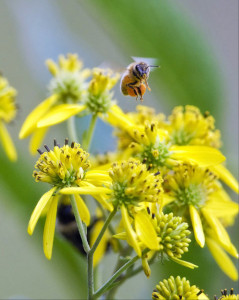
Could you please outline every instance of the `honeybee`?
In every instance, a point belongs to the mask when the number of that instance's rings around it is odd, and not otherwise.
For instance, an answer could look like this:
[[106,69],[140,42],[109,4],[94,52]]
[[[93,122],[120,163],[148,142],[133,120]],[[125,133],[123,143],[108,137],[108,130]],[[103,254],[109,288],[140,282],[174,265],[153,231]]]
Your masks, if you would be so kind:
[[143,95],[145,94],[146,90],[146,89],[151,90],[149,86],[147,81],[149,77],[150,72],[150,68],[154,67],[158,67],[160,66],[151,65],[146,62],[147,61],[151,60],[152,62],[152,59],[133,58],[135,61],[128,66],[126,71],[123,74],[121,80],[121,84],[120,84],[123,95],[128,95],[132,97],[136,97],[136,101],[140,96],[140,100],[143,101]]

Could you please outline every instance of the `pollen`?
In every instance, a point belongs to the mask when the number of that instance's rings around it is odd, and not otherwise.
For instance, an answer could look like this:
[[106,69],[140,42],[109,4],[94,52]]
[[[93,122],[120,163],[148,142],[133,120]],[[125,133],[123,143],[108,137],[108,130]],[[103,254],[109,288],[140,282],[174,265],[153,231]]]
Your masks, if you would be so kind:
[[156,202],[160,201],[162,189],[161,182],[162,184],[162,178],[159,173],[153,174],[148,171],[145,165],[136,160],[131,159],[131,160],[120,162],[122,163],[114,163],[111,170],[109,174],[112,179],[112,188],[113,192],[112,199],[114,206],[127,206],[131,204],[137,206],[141,202]]
[[182,299],[186,300],[193,299],[195,300],[200,299],[208,299],[207,297],[203,298],[199,298],[199,297],[203,292],[204,291],[200,290],[194,285],[191,286],[189,281],[184,277],[182,279],[179,275],[175,278],[171,275],[170,278],[166,280],[167,279],[165,279],[158,284],[152,294],[152,299],[155,300],[168,300],[173,299],[178,300]]
[[40,156],[35,166],[38,170],[33,172],[33,177],[34,175],[36,181],[48,182],[49,183],[60,188],[77,185],[79,182],[84,180],[85,174],[90,165],[88,158],[89,154],[82,149],[79,144],[73,142],[70,147],[68,144],[68,139],[65,140],[65,144],[62,148],[54,140],[54,149],[50,150],[48,146],[45,145],[46,152],[39,150]]
[[214,299],[217,300],[239,300],[239,294],[234,294],[234,291],[232,287],[228,293],[227,289],[221,290],[221,295],[223,295],[219,298],[218,299],[215,295]]
[[172,143],[176,145],[201,145],[208,146],[216,148],[220,148],[221,144],[221,135],[219,130],[215,129],[215,120],[207,111],[203,116],[197,107],[188,105],[184,107],[182,106],[175,107],[168,119],[169,123],[168,130],[170,133]]
[[14,119],[16,115],[17,109],[15,99],[17,93],[15,89],[9,85],[9,84],[8,80],[0,75],[0,121],[3,121],[7,123],[11,122]]
[[81,60],[79,60],[77,54],[68,54],[66,57],[62,55],[59,56],[58,64],[50,60],[46,61],[47,66],[53,77],[49,85],[49,90],[50,94],[54,94],[58,95],[59,103],[77,103],[82,101],[83,97],[83,92],[86,87],[85,79],[90,76],[90,69],[83,69],[83,64]]

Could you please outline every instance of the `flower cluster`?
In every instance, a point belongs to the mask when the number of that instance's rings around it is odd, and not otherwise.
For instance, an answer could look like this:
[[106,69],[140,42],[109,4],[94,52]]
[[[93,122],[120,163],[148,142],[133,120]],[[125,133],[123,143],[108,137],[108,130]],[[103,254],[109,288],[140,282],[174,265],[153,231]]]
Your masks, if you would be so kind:
[[[32,134],[31,152],[35,152],[42,140],[48,128],[73,117],[81,118],[86,114],[92,114],[89,130],[82,135],[82,146],[76,141],[69,144],[67,138],[62,148],[55,140],[53,151],[45,145],[45,151],[38,150],[40,157],[36,163],[33,175],[36,181],[50,184],[51,188],[41,197],[32,214],[27,231],[32,234],[40,216],[46,214],[46,219],[43,237],[43,246],[46,257],[51,259],[56,219],[64,219],[64,208],[70,212],[69,218],[71,222],[76,221],[80,239],[77,247],[85,251],[89,260],[88,271],[92,272],[94,266],[98,264],[109,245],[118,253],[119,257],[117,274],[122,276],[122,282],[140,269],[149,277],[151,273],[150,264],[160,259],[165,261],[170,260],[192,269],[197,268],[195,264],[183,260],[184,253],[189,251],[192,236],[201,248],[207,246],[221,269],[233,280],[238,280],[238,272],[229,254],[238,259],[238,253],[226,229],[233,224],[238,211],[238,204],[234,203],[224,188],[224,183],[238,193],[238,182],[225,166],[225,157],[220,150],[221,142],[220,131],[215,128],[215,119],[207,112],[203,115],[198,108],[193,106],[179,107],[174,108],[171,115],[166,116],[147,106],[137,106],[135,112],[124,113],[113,99],[112,89],[118,80],[118,75],[109,70],[93,69],[82,69],[82,63],[75,55],[59,56],[59,62],[47,61],[48,67],[53,76],[49,86],[50,97],[43,102],[27,117],[20,132],[20,139]],[[185,279],[171,277],[158,284],[152,299],[208,299],[202,291]],[[117,146],[115,152],[92,156],[88,153],[97,117],[113,127],[117,142]],[[97,208],[97,218],[91,217],[92,213],[87,204],[90,197],[96,200]],[[131,264],[141,259],[142,265],[136,269]],[[101,295],[113,281],[94,294]],[[90,82],[85,81],[92,75]],[[70,132],[77,139],[78,135]],[[132,257],[134,251],[137,255]]]
[[6,153],[10,160],[15,161],[17,158],[17,154],[12,140],[5,126],[6,123],[9,123],[13,121],[16,115],[17,109],[15,98],[17,93],[15,89],[9,85],[9,83],[7,79],[0,74],[0,141]]

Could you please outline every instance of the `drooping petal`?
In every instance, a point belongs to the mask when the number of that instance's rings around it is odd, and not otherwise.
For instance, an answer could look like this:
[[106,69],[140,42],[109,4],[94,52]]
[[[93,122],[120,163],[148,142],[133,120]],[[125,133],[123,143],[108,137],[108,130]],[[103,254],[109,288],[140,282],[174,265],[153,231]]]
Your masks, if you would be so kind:
[[7,155],[11,161],[16,161],[17,159],[17,153],[15,147],[11,138],[4,124],[0,120],[0,142],[2,142],[3,147],[5,150]]
[[118,239],[127,240],[127,236],[126,232],[120,232],[122,233],[118,233],[114,235],[113,236],[113,237]]
[[36,125],[39,119],[46,114],[52,105],[54,105],[57,100],[57,95],[53,94],[55,95],[53,95],[45,100],[34,109],[28,116],[23,124],[19,134],[19,138],[21,139],[25,138],[31,134],[36,128]]
[[205,237],[201,220],[200,216],[198,212],[194,206],[192,205],[190,205],[189,208],[190,216],[194,233],[195,238],[198,244],[203,248],[205,244]]
[[108,201],[108,196],[107,196],[104,194],[100,194],[98,195],[96,194],[92,196],[103,206],[103,207],[111,212],[113,211],[113,207],[112,203],[108,202],[107,199]]
[[236,179],[230,172],[226,167],[221,164],[217,165],[216,165],[212,167],[211,166],[212,171],[213,171],[218,175],[220,179],[226,183],[229,187],[237,193],[239,193],[239,188],[238,181]]
[[[95,251],[93,259],[93,266],[95,267],[100,262],[104,255],[106,251],[109,238],[109,235],[107,231],[106,231],[103,236],[100,242]],[[92,247],[102,228],[104,224],[104,222],[102,219],[95,224],[94,229],[90,237],[90,246]]]
[[218,243],[211,238],[207,237],[206,239],[206,243],[209,249],[215,260],[224,273],[232,279],[232,280],[237,281],[238,279],[238,273],[236,268],[231,260],[224,250],[220,247]]
[[56,106],[49,110],[50,111],[37,122],[37,128],[47,127],[55,125],[64,121],[84,110],[86,107],[85,105],[69,104],[61,104]]
[[152,250],[159,250],[159,244],[156,232],[148,214],[144,211],[140,211],[135,214],[135,225],[136,233],[139,238],[146,246],[148,248]]
[[198,266],[189,262],[179,259],[173,256],[174,257],[170,257],[170,259],[181,265],[182,265],[191,269],[198,268]]
[[51,259],[52,253],[53,243],[54,239],[55,227],[56,219],[57,207],[59,196],[53,196],[52,199],[47,215],[44,228],[43,239],[43,248],[46,258]]
[[44,127],[46,128],[40,128],[35,130],[32,135],[30,141],[29,146],[29,150],[32,155],[35,155],[37,153],[37,149],[41,147],[45,136],[48,130],[48,127]]
[[234,217],[238,214],[239,210],[239,205],[231,200],[229,196],[224,190],[221,189],[211,194],[208,201],[207,202],[206,208],[211,211],[211,213],[218,217],[222,217],[229,216]]
[[217,237],[221,244],[222,244],[226,247],[230,248],[231,244],[230,238],[226,230],[222,224],[217,217],[210,213],[206,208],[202,208],[201,210],[203,215],[208,223],[214,231]]
[[75,194],[75,198],[76,200],[77,206],[81,219],[86,225],[87,226],[89,226],[90,222],[90,214],[88,208],[82,198],[77,194]]
[[129,242],[136,252],[139,257],[141,257],[141,250],[137,241],[137,236],[132,227],[130,223],[130,222],[127,210],[125,206],[121,206],[122,219],[124,227],[127,233],[127,235]]
[[169,149],[172,153],[170,157],[174,159],[185,161],[187,161],[198,164],[201,166],[209,166],[216,165],[222,163],[225,159],[225,158],[220,151],[214,148],[205,146],[173,146]]
[[53,187],[52,189],[47,192],[41,197],[36,206],[31,216],[28,226],[28,231],[29,235],[32,235],[33,232],[37,222],[44,208],[47,204],[50,199],[57,188],[58,187]]

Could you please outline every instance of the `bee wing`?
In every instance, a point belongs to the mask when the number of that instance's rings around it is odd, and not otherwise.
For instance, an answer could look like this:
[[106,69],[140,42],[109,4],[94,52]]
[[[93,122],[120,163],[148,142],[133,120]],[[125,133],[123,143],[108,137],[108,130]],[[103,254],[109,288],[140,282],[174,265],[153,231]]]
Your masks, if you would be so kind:
[[126,68],[114,62],[110,61],[104,61],[99,65],[98,64],[97,68],[102,69],[107,69],[105,70],[109,69],[113,71],[113,72],[120,73],[122,75],[126,70]]
[[[159,63],[158,59],[154,58],[138,57],[136,57],[132,56],[131,58],[136,62],[138,63],[143,62],[150,66],[152,66],[159,67]],[[151,71],[155,69],[153,68],[152,68]]]

